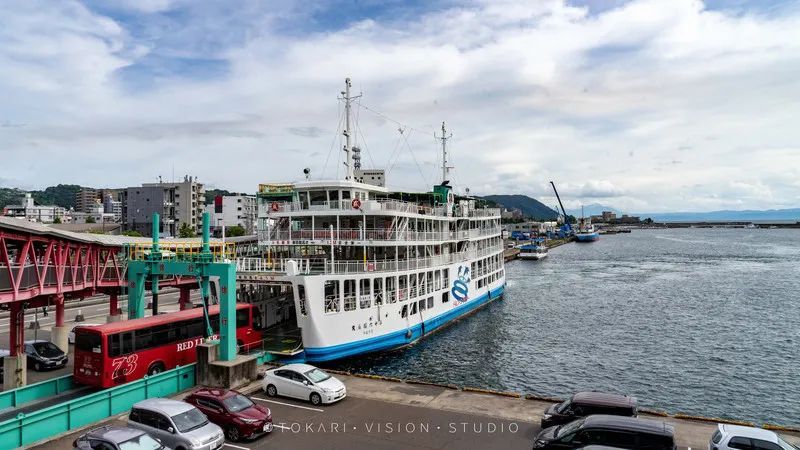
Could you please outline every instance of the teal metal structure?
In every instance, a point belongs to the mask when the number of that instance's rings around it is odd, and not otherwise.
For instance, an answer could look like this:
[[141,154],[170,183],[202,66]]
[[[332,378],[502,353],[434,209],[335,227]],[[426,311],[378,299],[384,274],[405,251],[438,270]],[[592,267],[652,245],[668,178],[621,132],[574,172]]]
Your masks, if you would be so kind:
[[205,212],[203,216],[202,246],[200,252],[182,252],[162,251],[159,242],[159,214],[153,214],[152,247],[138,258],[139,252],[129,252],[128,271],[129,290],[128,307],[128,319],[144,318],[146,281],[151,281],[151,289],[156,299],[159,278],[164,275],[193,276],[198,279],[201,291],[206,322],[206,337],[208,342],[216,342],[208,339],[213,335],[208,317],[209,293],[210,276],[219,276],[220,329],[219,352],[218,360],[231,361],[236,358],[236,271],[234,263],[225,261],[225,249],[217,254],[210,251],[209,213]]

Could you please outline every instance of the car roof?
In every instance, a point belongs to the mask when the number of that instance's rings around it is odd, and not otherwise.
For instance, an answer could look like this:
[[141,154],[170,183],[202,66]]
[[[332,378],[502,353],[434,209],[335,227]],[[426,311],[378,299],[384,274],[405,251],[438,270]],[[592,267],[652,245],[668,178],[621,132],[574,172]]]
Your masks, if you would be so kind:
[[216,399],[224,399],[235,396],[240,394],[236,391],[222,388],[208,388],[204,387],[196,390],[191,394],[193,395],[205,397],[210,397]]
[[583,427],[609,427],[628,431],[641,432],[666,436],[674,436],[674,427],[662,421],[611,415],[591,415],[586,418]]
[[152,398],[150,399],[142,400],[133,405],[133,408],[140,409],[145,409],[163,413],[171,417],[194,408],[194,406],[184,402],[176,400],[161,398]]
[[38,343],[51,342],[43,339],[36,339],[34,340],[30,340],[24,341],[24,344],[31,344]]
[[735,436],[754,438],[768,441],[774,443],[778,443],[777,434],[769,430],[758,428],[736,425],[720,424],[720,428],[726,433]]
[[637,399],[634,397],[618,394],[589,391],[585,392],[579,392],[573,395],[570,402],[605,406],[620,406],[635,407],[637,404]]
[[285,369],[292,370],[298,372],[304,373],[317,368],[309,364],[297,363],[292,363],[294,364],[289,364],[278,367],[277,369]]
[[121,426],[110,426],[110,425],[94,429],[89,431],[85,436],[89,438],[102,438],[117,443],[126,441],[144,434],[146,433],[141,430],[129,427]]
[[0,356],[8,356],[10,355],[10,351],[5,349],[0,349]]

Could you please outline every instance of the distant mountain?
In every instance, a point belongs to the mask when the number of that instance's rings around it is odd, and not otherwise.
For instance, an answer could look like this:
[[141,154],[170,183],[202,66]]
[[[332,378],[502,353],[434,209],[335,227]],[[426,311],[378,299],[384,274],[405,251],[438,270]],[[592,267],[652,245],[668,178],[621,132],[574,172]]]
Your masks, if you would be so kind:
[[[57,205],[68,209],[75,206],[76,194],[80,190],[80,186],[76,185],[72,185],[58,184],[60,185],[47,187],[44,191],[35,190],[31,192],[34,202],[38,205]],[[20,205],[26,191],[14,188],[0,188],[0,208],[10,205]]]
[[482,198],[496,203],[507,209],[520,209],[525,216],[540,220],[554,220],[558,217],[558,213],[537,200],[525,195],[489,195]]
[[792,208],[790,209],[756,210],[725,210],[706,212],[685,212],[663,213],[645,213],[633,214],[639,216],[643,219],[648,217],[657,222],[691,222],[714,221],[793,221],[800,221],[800,208]]

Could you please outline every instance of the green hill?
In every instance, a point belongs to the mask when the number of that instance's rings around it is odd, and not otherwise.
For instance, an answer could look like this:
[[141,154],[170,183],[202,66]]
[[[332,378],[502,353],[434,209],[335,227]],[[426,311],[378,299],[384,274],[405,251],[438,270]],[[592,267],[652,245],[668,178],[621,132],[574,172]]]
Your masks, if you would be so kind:
[[482,198],[496,203],[507,209],[520,209],[524,216],[538,220],[555,220],[558,216],[557,212],[535,199],[524,195],[491,195],[482,197]]
[[[42,191],[38,190],[30,191],[34,200],[37,205],[57,205],[68,209],[75,206],[76,194],[81,187],[77,185],[70,185],[60,184],[56,186],[51,186]],[[26,191],[14,188],[0,188],[0,208],[10,205],[16,205],[21,203]]]

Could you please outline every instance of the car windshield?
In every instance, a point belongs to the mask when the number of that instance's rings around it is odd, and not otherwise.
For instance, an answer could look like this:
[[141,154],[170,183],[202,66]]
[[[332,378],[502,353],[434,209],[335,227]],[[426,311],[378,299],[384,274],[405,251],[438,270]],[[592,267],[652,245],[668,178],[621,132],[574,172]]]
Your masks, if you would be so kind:
[[562,413],[565,412],[565,411],[569,405],[570,404],[569,401],[565,401],[557,406],[557,411],[558,413]]
[[800,448],[796,445],[787,442],[781,438],[779,436],[778,441],[778,442],[783,448],[790,449],[796,449],[800,450]]
[[63,353],[57,346],[50,342],[37,342],[32,345],[37,354],[44,357],[54,357],[63,355]]
[[179,432],[187,432],[197,428],[199,428],[207,424],[208,422],[207,418],[200,411],[195,408],[189,410],[171,417]]
[[315,368],[305,373],[305,374],[311,381],[316,383],[324,381],[332,377],[325,372],[319,369]]
[[161,444],[153,438],[147,434],[143,434],[132,439],[119,443],[120,450],[157,450],[162,448]]
[[223,402],[228,410],[232,412],[238,412],[249,408],[253,406],[253,402],[248,398],[242,395],[236,395],[223,400]]
[[567,435],[571,434],[582,426],[585,420],[581,419],[582,420],[577,420],[569,423],[560,427],[560,428],[556,430],[556,437],[560,438]]

